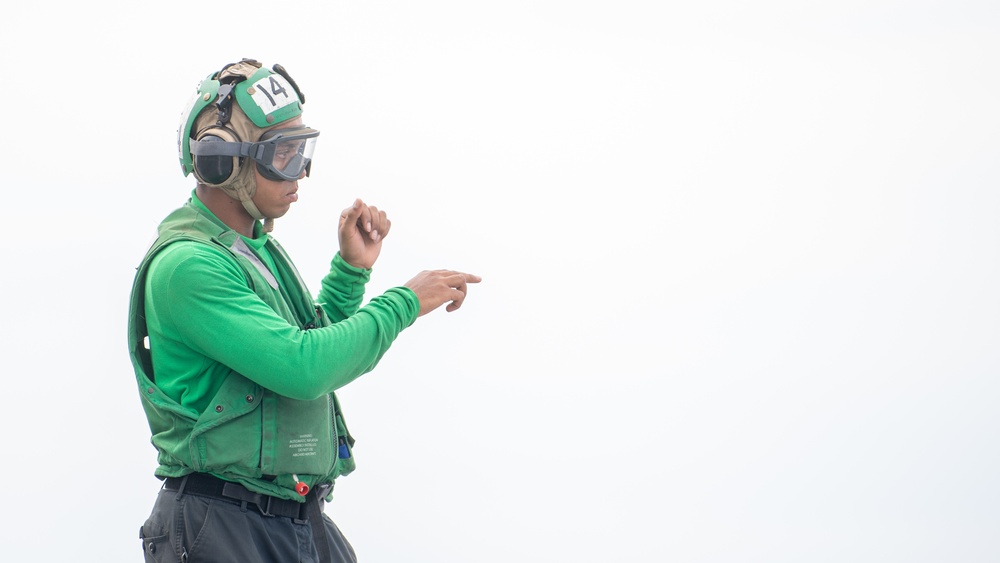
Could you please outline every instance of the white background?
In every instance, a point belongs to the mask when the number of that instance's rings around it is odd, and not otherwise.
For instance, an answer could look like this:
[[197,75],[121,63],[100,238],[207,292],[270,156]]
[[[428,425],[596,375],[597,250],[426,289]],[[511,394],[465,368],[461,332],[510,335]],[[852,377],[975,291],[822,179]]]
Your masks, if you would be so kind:
[[180,174],[174,141],[180,112],[203,77],[242,56],[285,65],[307,95],[305,123],[322,131],[311,178],[275,231],[315,291],[336,248],[336,217],[356,196],[387,210],[394,224],[369,288],[372,296],[429,268],[455,268],[484,276],[460,312],[433,312],[404,332],[377,369],[340,392],[355,437],[359,470],[339,483],[329,512],[366,562],[734,562],[997,561],[1000,522],[998,225],[1000,4],[986,1],[505,1],[168,2],[97,2],[17,2],[0,17],[3,183],[2,352],[2,558],[6,561],[139,561],[137,531],[156,497],[155,460],[126,349],[126,319],[131,278],[160,218],[187,199],[194,182]]

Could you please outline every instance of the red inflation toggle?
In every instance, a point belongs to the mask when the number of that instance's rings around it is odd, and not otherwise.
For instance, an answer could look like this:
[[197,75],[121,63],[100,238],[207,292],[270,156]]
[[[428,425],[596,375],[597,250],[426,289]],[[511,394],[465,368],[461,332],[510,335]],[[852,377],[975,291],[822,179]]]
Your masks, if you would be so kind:
[[306,496],[310,490],[309,486],[305,483],[299,480],[297,475],[293,474],[293,478],[296,481],[295,490],[300,496]]

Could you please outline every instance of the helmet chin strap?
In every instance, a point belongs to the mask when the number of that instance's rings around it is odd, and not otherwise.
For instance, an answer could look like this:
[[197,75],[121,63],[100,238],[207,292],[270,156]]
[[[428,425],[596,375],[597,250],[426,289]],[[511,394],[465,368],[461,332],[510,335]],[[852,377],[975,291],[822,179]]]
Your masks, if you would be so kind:
[[262,232],[269,233],[273,230],[274,223],[274,219],[269,217],[264,217],[257,208],[249,195],[248,197],[243,189],[239,191],[240,201],[243,206],[252,217],[257,220],[263,220]]
[[263,220],[262,232],[269,233],[273,230],[274,222],[274,218],[266,217],[261,213],[253,202],[252,198],[256,191],[256,184],[251,165],[243,169],[238,177],[231,183],[224,186],[220,186],[229,196],[240,201],[245,210],[256,220]]

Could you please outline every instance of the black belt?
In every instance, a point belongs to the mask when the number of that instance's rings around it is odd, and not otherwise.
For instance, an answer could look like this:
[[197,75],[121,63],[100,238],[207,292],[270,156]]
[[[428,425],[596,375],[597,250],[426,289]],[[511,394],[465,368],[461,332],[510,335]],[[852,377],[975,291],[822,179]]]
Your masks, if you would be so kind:
[[163,485],[166,490],[223,500],[237,504],[251,506],[257,509],[265,516],[282,516],[305,521],[309,519],[311,504],[317,503],[328,494],[333,485],[317,485],[307,494],[305,503],[280,498],[253,492],[239,484],[226,481],[204,473],[193,473],[183,477],[167,477]]

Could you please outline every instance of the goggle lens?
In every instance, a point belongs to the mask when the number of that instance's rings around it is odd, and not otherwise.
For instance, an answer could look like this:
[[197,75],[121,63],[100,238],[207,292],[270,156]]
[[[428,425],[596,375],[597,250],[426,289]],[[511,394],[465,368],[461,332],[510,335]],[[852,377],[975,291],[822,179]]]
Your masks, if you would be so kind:
[[319,131],[303,127],[293,129],[273,130],[265,134],[257,144],[264,145],[273,145],[273,151],[265,150],[261,158],[255,158],[258,168],[262,175],[275,181],[296,180],[300,178],[304,172],[308,175]]

